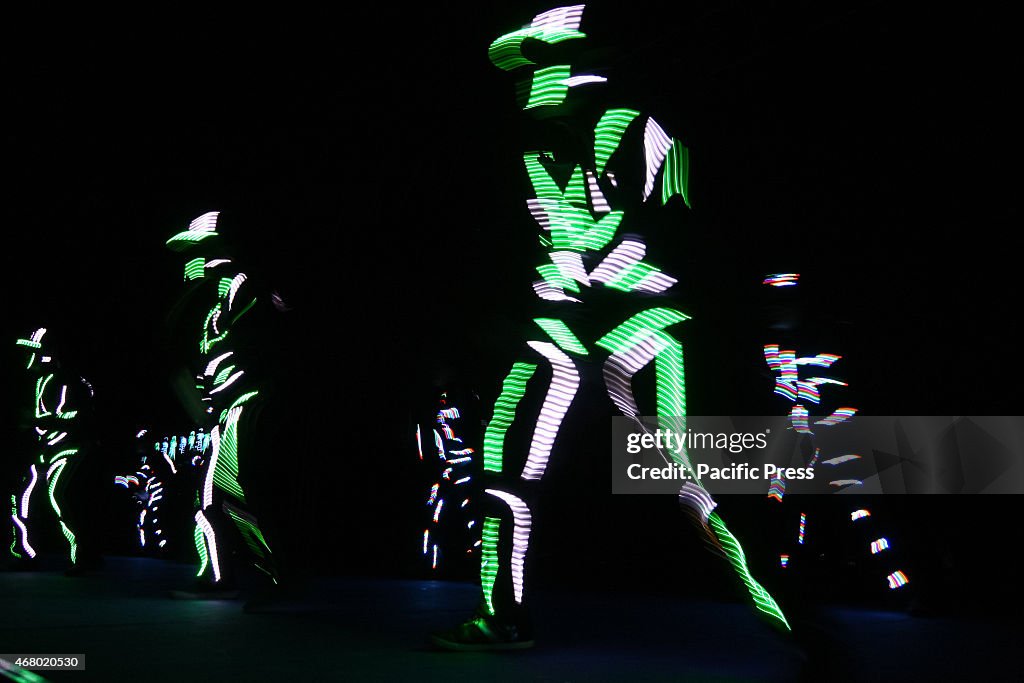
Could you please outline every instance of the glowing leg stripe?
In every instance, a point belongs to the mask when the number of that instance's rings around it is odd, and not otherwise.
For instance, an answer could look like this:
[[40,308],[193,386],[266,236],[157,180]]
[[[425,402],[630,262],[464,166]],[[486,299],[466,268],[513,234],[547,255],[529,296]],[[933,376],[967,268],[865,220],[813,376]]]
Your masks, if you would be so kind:
[[205,509],[212,504],[213,494],[214,474],[216,470],[219,451],[220,449],[220,430],[218,425],[213,428],[210,432],[212,448],[212,453],[210,461],[207,466],[207,470],[203,485],[203,489],[202,508]]
[[526,503],[516,496],[496,489],[485,489],[485,492],[501,499],[512,509],[514,521],[513,544],[511,563],[514,596],[516,603],[521,604],[523,594],[525,557],[528,549],[530,535],[532,527],[532,516]]
[[77,548],[76,537],[63,521],[59,521],[63,533],[70,545],[70,559],[73,564],[77,562]]
[[543,475],[562,421],[579,387],[579,375],[572,360],[553,343],[530,341],[528,345],[546,358],[552,365],[553,374],[548,392],[543,404],[534,433],[529,454],[520,478],[528,480],[540,479]]
[[23,548],[30,558],[35,558],[36,553],[28,541],[28,532],[25,526],[16,515],[12,515],[12,519],[17,527],[21,530],[22,546]]
[[214,583],[220,581],[221,576],[216,541],[214,531],[211,525],[201,511],[195,514],[195,519],[205,538],[206,546],[208,547],[210,562],[213,571],[214,579]]
[[48,481],[48,494],[52,509],[54,510],[58,518],[62,517],[60,508],[55,498],[55,491],[61,474],[67,461],[63,458],[54,462],[46,472],[46,477]]
[[480,573],[482,589],[488,613],[494,616],[493,597],[493,590],[498,568],[498,561],[497,550],[499,538],[500,518],[485,517],[482,535],[482,548]]
[[484,437],[484,470],[500,473],[503,467],[503,449],[505,433],[514,420],[516,407],[525,393],[525,386],[535,371],[537,366],[529,363],[515,363],[503,383],[502,391],[495,404],[493,418],[487,426]]
[[38,480],[38,474],[34,463],[30,468],[32,478],[22,495],[20,503],[20,517],[24,519],[28,519],[31,494]]
[[[194,538],[197,551],[200,561],[200,566],[196,576],[199,577],[203,575],[208,565],[208,556],[205,539],[202,529],[197,522],[194,528]],[[140,534],[144,533],[140,527]],[[143,545],[144,543],[144,535],[143,537]]]
[[736,538],[731,534],[717,514],[712,513],[708,519],[721,545],[734,569],[745,584],[757,608],[769,616],[777,620],[789,630],[791,629],[780,608],[771,596],[752,576],[747,565],[744,551]]

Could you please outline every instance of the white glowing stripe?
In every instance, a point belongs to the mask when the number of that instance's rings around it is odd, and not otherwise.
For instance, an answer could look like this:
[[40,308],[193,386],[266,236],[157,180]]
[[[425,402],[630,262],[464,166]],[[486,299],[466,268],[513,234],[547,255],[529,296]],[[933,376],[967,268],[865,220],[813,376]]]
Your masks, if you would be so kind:
[[550,361],[553,372],[548,392],[541,409],[534,433],[529,454],[521,476],[524,480],[534,480],[542,477],[562,421],[575,395],[579,385],[579,375],[572,360],[552,343],[532,341],[527,344]]
[[558,267],[560,272],[565,276],[569,277],[578,282],[590,287],[590,281],[582,261],[582,254],[577,252],[563,251],[550,252],[550,259]]
[[168,453],[163,453],[164,458],[170,467],[172,474],[176,474],[177,473],[175,465],[173,460]]
[[229,288],[228,305],[228,310],[231,310],[234,299],[240,287],[247,279],[245,274],[239,272],[232,281]]
[[592,172],[588,170],[586,173],[589,194],[594,213],[607,213],[611,211],[610,207],[607,202],[598,184],[597,180]]
[[640,414],[632,389],[631,380],[633,375],[645,366],[668,346],[662,336],[651,335],[636,343],[626,351],[613,353],[606,361],[603,372],[608,393],[613,402],[624,415],[635,419]]
[[52,358],[51,356],[41,356],[40,361],[43,363],[47,363],[51,362]]
[[209,392],[211,395],[219,392],[223,390],[229,386],[233,383],[240,377],[244,374],[244,371],[239,371],[229,377],[223,384]]
[[45,334],[47,330],[46,328],[39,328],[32,334],[30,338],[32,342],[40,343],[42,338]]
[[807,380],[806,379],[806,383],[816,386],[824,384],[833,384],[843,386],[848,386],[848,383],[833,379],[829,378],[818,377],[814,377]]
[[645,128],[644,141],[646,164],[646,177],[642,200],[646,201],[654,189],[655,179],[672,144],[670,138],[655,120],[651,117],[647,121]]
[[144,516],[145,510],[143,510],[143,514],[138,525],[139,538],[140,546],[145,547],[146,543],[144,527],[143,526],[144,522],[142,518]]
[[61,441],[67,436],[67,432],[61,432],[58,436],[47,442],[48,445],[52,446],[57,444]]
[[443,508],[444,502],[444,498],[438,500],[433,517],[433,522],[437,523],[440,515]]
[[537,199],[527,199],[527,205],[531,214],[541,228],[547,231],[551,231],[550,215],[545,206],[545,200]]
[[679,492],[679,502],[681,506],[685,506],[691,508],[699,514],[704,524],[707,524],[709,516],[717,505],[710,495],[707,491],[691,482],[686,482],[681,488]]
[[595,282],[608,282],[613,280],[626,269],[638,263],[644,256],[647,250],[643,243],[633,240],[625,240],[603,259],[603,261],[590,273],[590,279]]
[[232,261],[229,259],[216,259],[206,262],[204,268],[208,269],[216,267],[220,265],[229,263]]
[[62,385],[61,392],[60,400],[57,406],[55,411],[58,415],[62,413],[63,407],[66,401],[67,385]]
[[535,16],[531,24],[531,28],[558,28],[572,30],[578,30],[581,22],[583,12],[585,5],[580,5],[568,6],[551,9]]
[[434,438],[435,445],[438,451],[439,458],[444,459],[445,455],[442,438],[436,430],[432,430]]
[[420,460],[423,460],[423,455],[421,434],[421,430],[419,425],[417,425],[415,434],[418,454]]
[[607,78],[594,75],[576,75],[561,81],[561,83],[569,87],[575,87],[581,85],[596,83],[603,83],[607,81]]
[[217,547],[213,528],[200,510],[195,514],[195,519],[206,537],[207,547],[214,576],[214,582],[219,581],[221,576],[217,551]]
[[861,456],[856,454],[850,454],[841,456],[827,460],[822,461],[822,464],[831,465],[836,465],[853,460],[861,459]]
[[20,504],[21,517],[27,519],[29,515],[29,506],[31,494],[38,479],[38,473],[34,464],[30,467],[32,478],[29,484],[23,493]]
[[203,509],[210,507],[213,502],[213,476],[216,469],[220,443],[219,425],[213,428],[210,433],[212,448],[212,453],[204,482],[203,495]]
[[211,360],[206,367],[204,373],[205,376],[213,376],[216,372],[219,365],[222,361],[233,354],[233,351],[229,351]]
[[23,523],[18,519],[17,515],[12,515],[12,519],[21,531],[22,537],[22,546],[31,559],[36,557],[36,553],[28,541],[28,534],[27,529]]
[[429,534],[429,529],[424,531],[423,542],[423,554],[427,554],[428,550]]
[[39,427],[35,427],[35,430],[40,437],[45,436],[46,432],[45,429],[43,429]]
[[566,295],[561,288],[557,288],[545,280],[537,280],[532,285],[534,290],[539,298],[551,301],[564,301],[576,303],[580,303],[580,300]]
[[211,319],[211,325],[215,333],[219,335],[220,331],[217,325],[220,316],[221,310],[220,308],[217,308],[213,315]]
[[676,279],[661,272],[650,272],[633,286],[634,290],[652,293],[658,293],[663,292],[669,289],[677,283]]
[[147,433],[147,429],[142,429],[137,433],[136,438],[140,438],[143,436]]
[[863,482],[859,480],[853,479],[843,479],[841,480],[830,481],[829,484],[836,487],[851,486],[862,486]]
[[515,601],[521,604],[523,594],[525,557],[527,552],[532,524],[532,516],[529,508],[523,500],[514,495],[495,489],[485,489],[485,493],[490,494],[504,501],[512,509],[514,525],[511,568]]
[[208,212],[192,220],[189,226],[189,231],[203,233],[211,233],[215,232],[219,212]]

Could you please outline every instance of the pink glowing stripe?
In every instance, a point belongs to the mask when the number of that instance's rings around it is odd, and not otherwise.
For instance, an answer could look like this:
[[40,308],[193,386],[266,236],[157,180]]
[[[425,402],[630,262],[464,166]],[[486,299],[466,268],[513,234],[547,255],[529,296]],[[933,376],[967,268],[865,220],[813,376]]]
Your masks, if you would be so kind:
[[32,478],[22,495],[20,503],[20,516],[25,519],[27,519],[29,515],[29,506],[31,494],[38,480],[38,473],[34,464],[30,466]]
[[550,362],[553,372],[550,385],[538,418],[526,464],[521,475],[522,479],[531,480],[540,479],[544,472],[556,437],[562,421],[579,387],[579,375],[572,360],[552,343],[532,341],[527,344]]
[[210,462],[206,474],[203,486],[203,500],[202,508],[205,509],[211,506],[213,502],[213,494],[214,474],[216,467],[219,454],[220,442],[219,424],[213,428],[210,433],[212,452]]
[[594,213],[609,213],[611,209],[606,200],[598,184],[597,180],[592,172],[588,170],[586,174],[589,194]]
[[710,515],[717,505],[708,492],[692,482],[686,482],[680,489],[678,496],[680,506],[689,508],[697,512],[701,519],[702,523],[707,524]]
[[862,456],[855,454],[848,454],[822,461],[822,464],[835,466],[843,463],[861,459]]
[[840,424],[850,419],[856,414],[857,410],[856,408],[846,407],[842,407],[833,412],[830,416],[815,423],[827,426],[832,426]]
[[798,273],[781,273],[767,276],[761,284],[777,287],[794,286],[798,284],[798,280],[800,276]]
[[522,604],[524,573],[525,557],[527,553],[532,524],[532,516],[529,508],[523,500],[514,495],[495,489],[485,489],[485,493],[492,495],[504,501],[512,509],[514,525],[511,565],[515,602]]
[[531,28],[545,28],[573,30],[575,31],[579,29],[585,5],[584,4],[556,8],[546,11],[535,16],[531,24]]
[[641,242],[634,240],[625,240],[614,248],[590,274],[590,279],[595,282],[607,282],[615,280],[622,272],[640,262],[646,252],[646,246]]
[[201,511],[198,511],[195,516],[196,521],[204,535],[209,553],[212,568],[214,576],[214,582],[220,581],[221,575],[216,541],[213,528]]
[[643,193],[643,201],[647,200],[654,188],[656,176],[662,165],[672,143],[670,138],[660,126],[652,117],[647,120],[644,135],[644,143],[646,163],[646,178]]

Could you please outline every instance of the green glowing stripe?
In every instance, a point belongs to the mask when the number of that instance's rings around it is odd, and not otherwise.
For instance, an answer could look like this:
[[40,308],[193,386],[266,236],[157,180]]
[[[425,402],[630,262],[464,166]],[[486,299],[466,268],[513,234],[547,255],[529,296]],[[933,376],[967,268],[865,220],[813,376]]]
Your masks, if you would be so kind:
[[16,341],[16,345],[23,346],[35,349],[41,349],[41,343],[32,340],[24,339],[19,339]]
[[622,270],[612,279],[606,282],[605,286],[627,292],[632,291],[636,284],[640,282],[643,278],[652,273],[659,272],[659,269],[642,262],[638,262]]
[[595,141],[594,145],[595,161],[595,167],[597,175],[601,175],[607,162],[617,149],[624,133],[629,124],[639,115],[639,111],[628,109],[609,109],[602,116],[595,128]]
[[31,368],[34,363],[36,358],[36,354],[32,353],[30,356],[26,369],[27,369]]
[[517,361],[503,383],[502,391],[495,404],[493,417],[486,427],[484,438],[484,470],[499,473],[503,470],[503,447],[505,433],[514,420],[517,405],[524,395],[526,384],[536,370],[536,365]]
[[596,221],[588,210],[573,206],[567,202],[542,200],[542,205],[546,210],[550,219],[552,239],[556,250],[572,250],[577,251],[600,250],[611,241],[624,215],[622,211],[614,211],[606,214]]
[[63,533],[70,545],[70,559],[73,565],[77,560],[77,548],[76,537],[63,521],[60,521],[60,525]]
[[564,200],[581,208],[587,208],[587,193],[584,174],[582,166],[577,165],[571,177],[564,193]]
[[577,30],[553,27],[529,27],[500,36],[489,46],[488,55],[491,62],[504,71],[509,71],[520,66],[535,64],[521,55],[521,47],[524,40],[530,38],[551,44],[556,44],[567,40],[585,38],[585,34]]
[[729,531],[719,516],[712,512],[708,519],[721,545],[734,569],[746,586],[758,609],[781,623],[787,630],[791,629],[780,608],[772,597],[752,576],[746,562],[745,554],[739,542]]
[[690,208],[689,187],[689,150],[679,141],[673,138],[673,143],[666,156],[662,181],[662,201],[664,205],[670,198],[677,194],[681,196],[686,206]]
[[187,230],[174,235],[164,243],[169,246],[173,245],[177,246],[181,244],[185,245],[197,243],[206,238],[218,235],[215,231],[201,231]]
[[562,200],[564,195],[538,158],[541,152],[535,152],[524,153],[524,163],[536,197],[542,199]]
[[497,553],[499,538],[500,518],[490,517],[485,517],[481,538],[482,542],[481,546],[482,550],[480,571],[481,579],[481,585],[487,609],[490,615],[494,615],[493,598],[493,591],[498,569],[498,557]]
[[557,65],[536,70],[533,78],[529,100],[523,109],[529,109],[542,106],[557,106],[565,100],[568,88],[564,81],[570,77],[570,65]]
[[77,410],[73,411],[58,412],[57,416],[58,418],[63,419],[74,419],[77,415],[78,411]]
[[[655,334],[664,348],[655,357],[656,373],[657,413],[659,420],[659,427],[670,429],[681,434],[686,434],[686,406],[683,355],[682,344],[663,331]],[[670,450],[674,460],[693,472],[685,445],[678,451]]]
[[546,281],[556,287],[567,289],[573,292],[580,292],[579,288],[575,280],[565,275],[557,264],[543,264],[535,268]]
[[231,285],[233,280],[229,277],[222,277],[218,283],[218,296],[222,298],[227,297],[230,291]]
[[205,272],[205,258],[200,257],[191,260],[186,263],[184,271],[184,276],[186,281],[204,278]]
[[254,554],[261,558],[265,558],[270,555],[270,551],[269,546],[260,530],[253,520],[247,518],[234,510],[231,506],[225,505],[224,508],[232,518],[247,544]]
[[597,345],[610,352],[626,352],[637,343],[656,332],[676,323],[690,319],[687,315],[673,309],[663,308],[653,308],[633,316],[597,341]]
[[231,372],[236,366],[231,365],[222,369],[216,376],[213,383],[215,387],[221,384],[227,379]]
[[542,235],[538,235],[539,240],[542,246],[546,248],[553,248],[553,243]]
[[256,304],[257,300],[255,296],[249,303],[238,312],[231,321],[232,326],[235,323]]
[[[18,530],[15,525],[12,524],[12,542],[10,548],[10,552],[13,557],[17,559],[22,559],[23,556],[17,551],[18,534]],[[11,499],[12,518],[16,518],[18,515],[18,505],[16,496],[12,494]]]
[[203,575],[208,565],[208,555],[206,547],[205,536],[198,522],[194,528],[194,538],[198,556],[200,560],[200,566],[196,576],[199,577]]
[[58,518],[62,516],[60,508],[55,498],[55,490],[60,476],[66,464],[66,461],[60,464],[53,473],[48,486],[48,494],[52,509],[54,510]]
[[251,391],[239,396],[232,404],[232,405],[222,411],[220,417],[221,422],[227,421],[226,420],[230,410],[244,404],[251,398],[258,395],[259,391]]
[[238,481],[238,455],[237,451],[238,437],[238,419],[227,422],[222,435],[214,472],[214,483],[224,491],[234,496],[239,500],[245,502],[245,497],[243,491]]
[[551,318],[537,318],[533,321],[540,326],[555,342],[559,347],[568,352],[584,355],[588,355],[588,351],[562,320]]
[[69,458],[74,455],[78,453],[79,448],[69,448],[61,451],[51,456],[48,464],[53,464],[57,460],[63,458]]

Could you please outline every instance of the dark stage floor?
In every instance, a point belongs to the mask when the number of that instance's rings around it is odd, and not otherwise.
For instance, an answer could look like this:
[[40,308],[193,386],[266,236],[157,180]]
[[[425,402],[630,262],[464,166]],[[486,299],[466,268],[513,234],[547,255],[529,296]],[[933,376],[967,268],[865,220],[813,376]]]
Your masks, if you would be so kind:
[[150,560],[113,558],[98,575],[76,579],[49,572],[0,574],[0,652],[32,654],[85,653],[86,672],[43,672],[51,681],[331,681],[335,680],[614,681],[622,680],[729,681],[853,680],[864,681],[1023,680],[1024,670],[1017,656],[1020,632],[986,620],[914,619],[899,613],[842,608],[824,609],[801,625],[802,641],[781,637],[758,620],[749,606],[628,593],[550,592],[537,595],[538,647],[532,651],[504,654],[458,654],[431,651],[424,634],[455,622],[474,608],[476,587],[455,583],[326,578],[311,585],[303,598],[293,598],[252,614],[243,611],[243,601],[188,602],[169,599],[168,590],[188,583],[189,567]]

